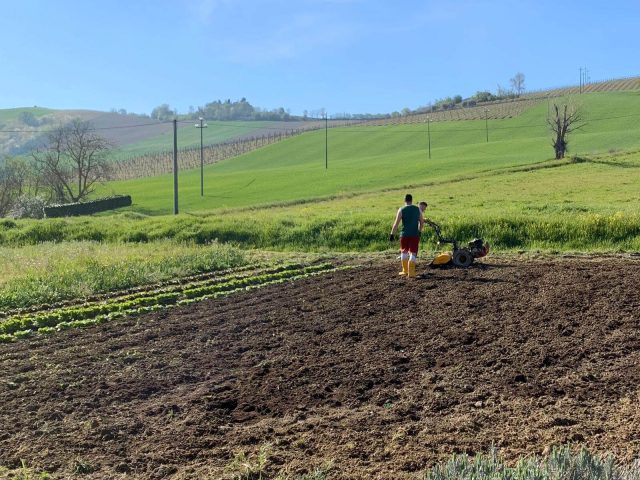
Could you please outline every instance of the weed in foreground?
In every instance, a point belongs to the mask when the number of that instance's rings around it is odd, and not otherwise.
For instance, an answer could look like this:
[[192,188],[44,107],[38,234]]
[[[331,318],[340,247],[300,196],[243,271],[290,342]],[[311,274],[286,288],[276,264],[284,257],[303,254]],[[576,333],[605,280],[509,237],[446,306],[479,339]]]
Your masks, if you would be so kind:
[[21,460],[21,467],[15,470],[4,468],[6,467],[0,467],[0,479],[17,480],[48,480],[51,478],[48,472],[44,471],[37,474],[33,469],[28,467],[25,460]]
[[243,451],[237,453],[228,468],[233,480],[266,480],[266,468],[268,461],[268,455],[271,445],[264,443],[256,454],[247,454]]
[[279,474],[276,476],[270,476],[267,471],[268,458],[272,445],[268,443],[261,446],[257,453],[253,454],[246,454],[244,451],[238,452],[227,468],[231,479],[236,480],[326,480],[330,471],[333,469],[333,463],[330,462],[320,467],[317,467],[311,472],[301,475],[292,476],[284,474]]

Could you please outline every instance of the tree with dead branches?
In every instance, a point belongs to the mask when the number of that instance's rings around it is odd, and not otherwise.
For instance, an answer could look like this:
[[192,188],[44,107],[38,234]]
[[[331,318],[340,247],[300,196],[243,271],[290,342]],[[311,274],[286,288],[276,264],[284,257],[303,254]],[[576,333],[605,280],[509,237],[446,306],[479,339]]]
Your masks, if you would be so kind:
[[96,133],[90,122],[75,119],[67,125],[52,130],[47,137],[47,145],[43,150],[34,152],[32,154],[39,177],[41,183],[50,190],[52,198],[59,202],[77,202],[87,197],[94,189],[96,183],[107,179],[109,168],[107,155],[112,146],[106,139]]
[[510,79],[510,81],[513,91],[516,92],[518,97],[522,94],[525,89],[525,75],[519,71],[514,77]]
[[568,135],[586,125],[583,120],[583,114],[580,108],[576,106],[572,106],[567,104],[560,106],[554,103],[552,112],[547,121],[553,136],[552,142],[555,152],[555,159],[563,159],[568,149]]
[[24,194],[28,187],[30,173],[26,162],[18,159],[7,158],[0,161],[0,217],[6,216],[10,211],[14,203],[20,196]]

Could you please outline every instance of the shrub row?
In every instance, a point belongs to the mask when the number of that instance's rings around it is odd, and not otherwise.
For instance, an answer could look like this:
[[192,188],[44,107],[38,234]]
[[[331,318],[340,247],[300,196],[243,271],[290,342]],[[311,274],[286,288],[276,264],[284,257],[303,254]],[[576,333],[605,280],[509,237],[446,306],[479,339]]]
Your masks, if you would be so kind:
[[132,205],[132,200],[130,195],[121,195],[98,199],[91,201],[57,205],[53,205],[44,207],[45,216],[50,218],[92,214],[115,209],[130,206]]

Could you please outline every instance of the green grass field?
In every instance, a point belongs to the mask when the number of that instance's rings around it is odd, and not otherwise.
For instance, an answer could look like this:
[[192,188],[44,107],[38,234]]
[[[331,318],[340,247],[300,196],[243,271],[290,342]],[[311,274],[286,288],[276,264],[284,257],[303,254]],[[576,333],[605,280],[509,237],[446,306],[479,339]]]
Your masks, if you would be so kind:
[[[196,213],[222,209],[315,199],[349,193],[368,192],[448,181],[491,171],[537,163],[552,158],[549,133],[546,125],[547,105],[544,101],[518,118],[488,121],[489,139],[487,144],[484,121],[436,122],[431,125],[432,159],[427,158],[427,125],[409,125],[378,127],[354,127],[330,129],[328,143],[328,169],[325,169],[325,142],[324,131],[311,132],[218,164],[205,167],[205,197],[199,197],[199,170],[181,172],[179,177],[180,209],[184,212]],[[588,124],[570,138],[570,153],[580,155],[602,154],[611,151],[640,149],[640,92],[617,92],[585,95],[572,100],[582,103]],[[124,193],[133,195],[134,210],[148,214],[165,214],[173,212],[173,180],[171,175],[111,183],[103,187],[98,194]]]

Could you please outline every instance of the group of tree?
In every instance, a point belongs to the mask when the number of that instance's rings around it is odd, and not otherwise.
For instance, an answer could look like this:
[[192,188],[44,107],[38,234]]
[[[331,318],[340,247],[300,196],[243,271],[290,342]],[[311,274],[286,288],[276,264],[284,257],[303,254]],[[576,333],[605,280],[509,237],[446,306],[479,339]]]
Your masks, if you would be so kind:
[[105,138],[97,134],[91,123],[77,119],[67,124],[50,130],[46,135],[46,139],[40,147],[32,151],[30,157],[16,158],[6,158],[0,162],[0,216],[5,216],[13,212],[15,216],[38,216],[31,212],[33,206],[41,208],[44,204],[77,202],[86,199],[94,190],[97,183],[108,179],[109,167],[107,156],[112,146]]
[[[188,115],[180,115],[176,109],[172,109],[169,104],[163,103],[152,110],[150,117],[157,120],[166,121],[175,118],[186,118],[224,121],[239,120],[247,121],[256,120],[284,121],[293,120],[303,120],[323,118],[328,114],[324,108],[312,110],[304,110],[302,117],[292,116],[289,110],[282,107],[270,110],[264,110],[254,106],[244,97],[237,101],[227,100],[216,100],[197,108],[190,107]],[[519,72],[510,80],[511,90],[499,86],[495,94],[488,91],[479,91],[471,97],[465,99],[460,95],[449,96],[431,103],[427,106],[412,110],[406,107],[402,110],[384,114],[356,114],[344,113],[331,115],[331,118],[358,119],[385,118],[404,116],[416,113],[453,109],[460,106],[465,107],[475,106],[479,103],[517,98],[525,91],[525,75]],[[126,110],[121,109],[116,112],[126,114]]]
[[525,77],[523,73],[518,72],[510,81],[511,88],[508,89],[498,85],[496,94],[486,90],[478,91],[472,96],[465,99],[460,95],[449,96],[429,103],[427,106],[418,108],[410,113],[419,113],[432,112],[462,107],[472,107],[482,103],[513,99],[520,97],[525,90]]
[[235,120],[260,120],[285,121],[293,119],[289,110],[282,107],[270,110],[266,110],[253,106],[244,97],[237,101],[232,101],[228,99],[224,101],[218,100],[208,103],[191,113],[191,118],[195,119],[201,117],[210,120],[218,120],[222,121]]
[[20,113],[19,118],[20,122],[28,126],[33,127],[39,127],[46,124],[50,122],[50,119],[46,117],[42,118],[36,117],[31,111],[25,110]]
[[250,121],[255,120],[288,121],[299,117],[293,117],[288,109],[280,108],[269,110],[265,110],[251,105],[244,97],[237,101],[225,100],[217,100],[207,103],[203,106],[196,108],[190,107],[188,115],[181,115],[167,104],[162,104],[154,108],[151,113],[151,118],[163,121],[169,120],[175,118],[184,118],[197,119],[201,117],[207,120],[229,121],[234,120]]

